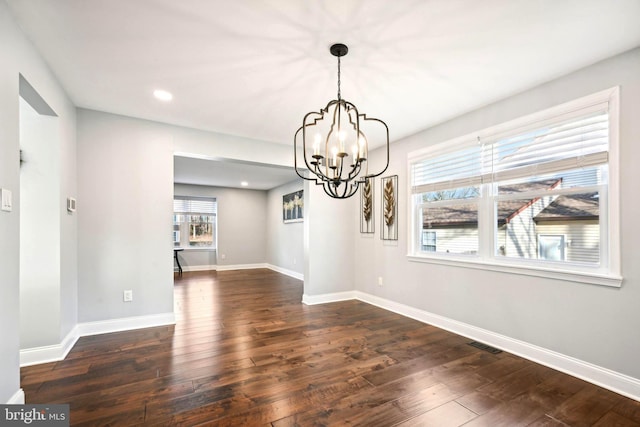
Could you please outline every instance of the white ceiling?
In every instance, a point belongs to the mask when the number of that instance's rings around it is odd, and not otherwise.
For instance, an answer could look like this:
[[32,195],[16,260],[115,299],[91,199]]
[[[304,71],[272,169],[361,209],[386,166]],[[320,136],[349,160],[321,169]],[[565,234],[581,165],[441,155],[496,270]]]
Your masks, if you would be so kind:
[[[456,116],[640,45],[640,0],[262,0],[212,1],[206,0],[6,0],[20,25],[33,41],[76,106],[290,145],[305,113],[319,109],[336,96],[336,60],[327,50],[332,43],[343,42],[349,46],[349,53],[342,61],[342,97],[356,104],[361,112],[386,121],[393,141]],[[155,88],[168,89],[175,97],[170,103],[161,103],[151,96]]]

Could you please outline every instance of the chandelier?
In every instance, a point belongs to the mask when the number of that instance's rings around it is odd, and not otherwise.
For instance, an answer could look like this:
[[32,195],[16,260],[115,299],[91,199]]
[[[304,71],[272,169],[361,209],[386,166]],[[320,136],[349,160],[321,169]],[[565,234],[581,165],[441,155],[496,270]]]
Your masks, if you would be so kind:
[[[340,83],[340,58],[348,53],[348,47],[343,44],[335,44],[330,47],[331,54],[337,57],[337,99],[331,100],[324,108],[317,112],[309,112],[304,116],[302,126],[296,131],[294,139],[294,166],[298,175],[302,178],[323,186],[324,191],[331,197],[340,199],[349,198],[357,192],[359,185],[371,178],[379,176],[387,169],[389,162],[389,134],[387,125],[381,120],[359,113],[355,105],[341,98]],[[380,172],[370,174],[368,166],[369,141],[366,135],[378,140],[384,140],[386,145],[386,163]],[[298,170],[298,152],[301,146],[301,155],[307,168],[311,172],[306,176]]]

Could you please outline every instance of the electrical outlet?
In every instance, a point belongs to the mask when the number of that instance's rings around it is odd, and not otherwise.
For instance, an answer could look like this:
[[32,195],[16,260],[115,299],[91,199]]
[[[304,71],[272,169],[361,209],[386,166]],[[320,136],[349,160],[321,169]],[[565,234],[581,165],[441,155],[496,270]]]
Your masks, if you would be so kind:
[[226,259],[226,254],[221,254],[221,259],[224,260]]
[[296,265],[297,264],[297,260],[294,256],[293,261],[293,265]]
[[130,302],[134,299],[133,298],[132,290],[124,290],[123,293],[123,301],[126,302]]
[[384,277],[380,276],[378,278],[378,286],[383,286],[383,278]]

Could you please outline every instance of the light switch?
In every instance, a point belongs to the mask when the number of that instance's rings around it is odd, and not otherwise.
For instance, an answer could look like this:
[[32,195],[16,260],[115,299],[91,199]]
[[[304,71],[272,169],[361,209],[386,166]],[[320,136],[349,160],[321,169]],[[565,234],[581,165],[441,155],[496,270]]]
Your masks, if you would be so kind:
[[6,189],[1,189],[1,210],[4,211],[11,212],[12,210],[12,193],[10,190]]

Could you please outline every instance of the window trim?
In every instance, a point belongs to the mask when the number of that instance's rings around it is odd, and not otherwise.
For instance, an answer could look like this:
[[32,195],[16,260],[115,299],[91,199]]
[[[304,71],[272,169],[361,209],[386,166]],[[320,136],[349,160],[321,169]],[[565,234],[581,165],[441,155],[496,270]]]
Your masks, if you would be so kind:
[[[408,178],[407,193],[409,204],[407,211],[408,236],[407,257],[409,261],[485,270],[613,287],[621,287],[623,279],[620,271],[619,154],[619,87],[617,86],[581,98],[472,133],[435,144],[409,153],[407,157],[407,168]],[[601,234],[601,244],[607,246],[599,266],[584,265],[577,263],[557,263],[540,260],[534,262],[515,259],[499,258],[492,255],[495,236],[491,236],[494,232],[493,227],[479,227],[479,252],[478,256],[420,252],[420,237],[417,232],[420,228],[419,217],[416,213],[416,205],[415,196],[412,191],[412,164],[431,154],[441,153],[445,146],[461,145],[465,141],[478,138],[494,138],[498,135],[514,133],[551,120],[555,121],[571,117],[575,112],[608,101],[609,117],[609,130],[607,208],[600,214],[606,218],[608,230]],[[478,203],[492,203],[491,198],[483,197]],[[487,245],[491,246],[491,251],[486,250]]]

